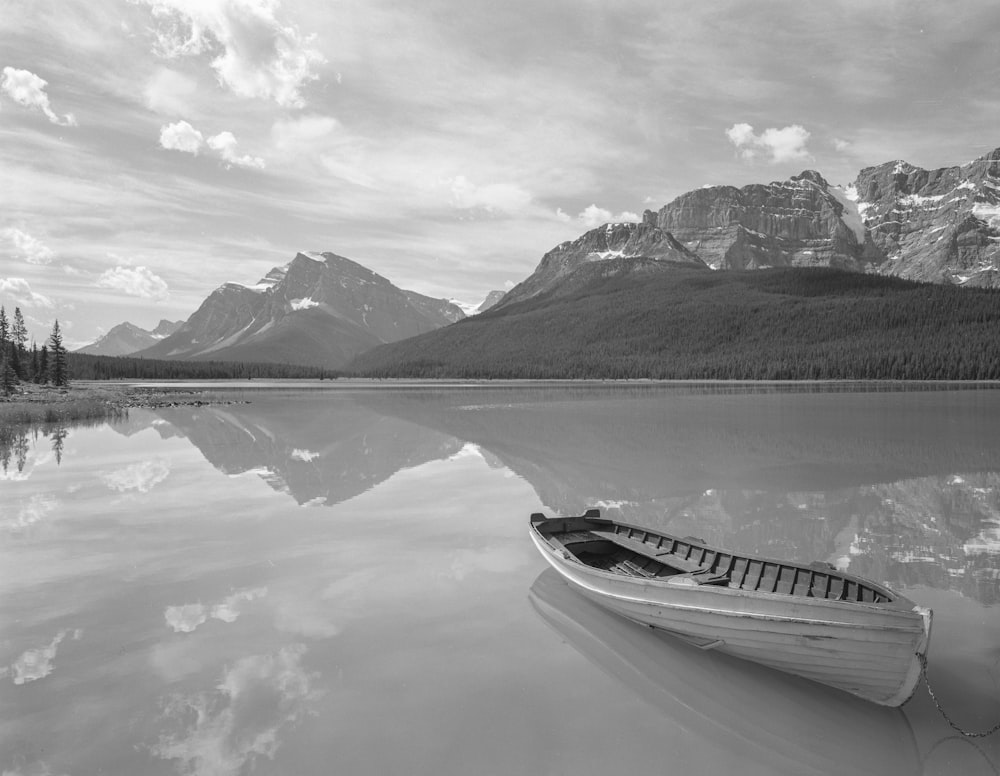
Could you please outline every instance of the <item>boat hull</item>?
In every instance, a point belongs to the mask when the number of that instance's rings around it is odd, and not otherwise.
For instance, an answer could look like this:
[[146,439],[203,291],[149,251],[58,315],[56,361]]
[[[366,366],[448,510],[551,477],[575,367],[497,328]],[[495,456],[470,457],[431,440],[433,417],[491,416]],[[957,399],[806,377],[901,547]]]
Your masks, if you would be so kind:
[[587,566],[549,543],[533,527],[530,537],[551,566],[581,593],[603,607],[633,621],[674,634],[703,648],[716,650],[840,689],[880,705],[899,706],[911,697],[920,677],[920,656],[926,652],[930,633],[931,611],[919,607],[891,608],[875,604],[817,599],[698,584],[686,578],[651,581],[618,575]]

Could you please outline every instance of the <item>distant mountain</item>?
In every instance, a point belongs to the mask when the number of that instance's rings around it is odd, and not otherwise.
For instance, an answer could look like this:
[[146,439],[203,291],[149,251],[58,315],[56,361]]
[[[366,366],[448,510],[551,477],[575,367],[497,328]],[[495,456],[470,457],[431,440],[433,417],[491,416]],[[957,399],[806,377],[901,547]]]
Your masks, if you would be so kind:
[[449,327],[361,354],[349,369],[372,377],[750,379],[1000,379],[1000,361],[995,342],[1000,323],[1000,290],[959,288],[828,268],[780,268],[751,271],[712,272],[703,264],[680,264],[656,259],[623,257],[581,264],[553,287],[517,302],[504,301],[493,309]]
[[119,356],[128,355],[152,346],[174,332],[183,325],[183,321],[172,322],[164,319],[150,332],[129,322],[125,322],[117,325],[96,341],[75,351],[75,352],[93,355]]
[[505,295],[506,292],[499,290],[492,290],[484,300],[475,310],[476,313],[482,313],[496,305]]
[[176,333],[140,353],[150,358],[276,362],[339,368],[355,355],[377,345],[392,342],[433,330],[466,317],[455,304],[397,288],[390,281],[353,261],[332,253],[298,253],[289,264],[273,269],[253,287],[230,282],[216,289]]

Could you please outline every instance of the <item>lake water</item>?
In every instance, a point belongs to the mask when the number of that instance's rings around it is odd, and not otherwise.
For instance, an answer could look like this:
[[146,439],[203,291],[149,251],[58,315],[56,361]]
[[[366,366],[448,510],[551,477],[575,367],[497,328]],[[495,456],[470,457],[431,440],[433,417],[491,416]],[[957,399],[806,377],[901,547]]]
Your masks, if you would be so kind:
[[424,386],[326,384],[310,390],[263,388],[226,394],[245,403],[132,411],[125,422],[59,429],[10,439],[0,480],[0,771],[6,776],[117,774],[729,774],[990,774],[1000,770],[1000,735],[965,740],[943,722],[923,688],[902,709],[885,709],[827,688],[677,642],[610,615],[573,593],[549,570],[526,535],[530,512],[572,514],[592,505],[627,520],[778,558],[827,561],[889,585],[935,611],[929,673],[940,700],[957,723],[988,729],[1000,714],[1000,390],[812,390],[690,385]]

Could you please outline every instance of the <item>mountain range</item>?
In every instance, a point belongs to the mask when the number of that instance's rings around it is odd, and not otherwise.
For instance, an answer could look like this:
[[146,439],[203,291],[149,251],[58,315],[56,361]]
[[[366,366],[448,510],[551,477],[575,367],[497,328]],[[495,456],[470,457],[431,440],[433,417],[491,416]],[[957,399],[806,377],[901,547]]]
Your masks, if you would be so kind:
[[[480,323],[496,320],[521,302],[567,298],[614,278],[620,283],[678,272],[737,271],[790,267],[826,267],[946,285],[1000,288],[1000,153],[999,149],[964,165],[928,171],[899,160],[863,169],[847,187],[833,186],[819,173],[809,169],[787,180],[744,186],[711,186],[684,193],[657,211],[646,210],[639,222],[605,224],[546,252],[533,273],[505,294],[494,291],[475,312],[491,311]],[[253,287],[230,282],[216,289],[177,331],[138,350],[143,358],[236,360],[304,364],[340,369],[379,345],[398,342],[445,327],[467,317],[458,304],[405,291],[358,263],[332,253],[299,253],[288,265],[274,268]],[[504,336],[495,326],[487,341]],[[97,352],[101,340],[83,351]]]
[[118,356],[127,355],[150,347],[172,334],[183,325],[183,321],[172,322],[164,319],[153,330],[145,330],[129,322],[124,322],[115,326],[99,339],[75,352],[93,355]]

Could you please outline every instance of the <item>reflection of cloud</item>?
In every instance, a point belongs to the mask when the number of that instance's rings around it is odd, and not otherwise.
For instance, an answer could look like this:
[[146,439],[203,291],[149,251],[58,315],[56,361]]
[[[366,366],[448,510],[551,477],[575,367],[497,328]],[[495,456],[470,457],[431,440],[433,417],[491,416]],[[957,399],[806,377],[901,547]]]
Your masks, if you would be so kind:
[[[13,770],[4,770],[1,776],[56,776],[47,764],[41,761],[38,761],[29,765]],[[64,773],[57,776],[66,776]]]
[[211,616],[215,619],[221,620],[228,623],[235,621],[241,612],[240,602],[248,602],[267,595],[267,588],[257,588],[238,592],[228,597],[212,608]]
[[255,588],[236,592],[211,607],[198,603],[167,607],[164,614],[167,624],[176,632],[192,632],[206,622],[209,617],[229,623],[234,622],[239,616],[241,612],[241,604],[265,596],[268,588]]
[[452,557],[450,567],[446,575],[450,576],[459,581],[463,580],[470,572],[506,573],[515,570],[525,563],[524,553],[517,547],[504,547],[482,550],[462,549],[455,552]]
[[226,672],[214,690],[187,696],[175,696],[169,699],[163,716],[164,722],[175,729],[161,735],[158,743],[151,747],[152,754],[166,760],[177,760],[183,772],[201,776],[223,776],[252,770],[258,757],[273,758],[279,747],[281,731],[295,724],[308,712],[309,705],[320,693],[310,687],[316,675],[307,673],[300,662],[306,650],[304,645],[296,644],[282,648],[276,655],[261,655],[243,658]]
[[165,611],[165,619],[168,625],[176,632],[192,632],[207,619],[205,606],[200,604],[187,604],[179,606],[169,606]]
[[143,493],[149,492],[156,485],[164,480],[169,475],[169,466],[163,458],[158,458],[134,464],[110,473],[101,475],[101,479],[109,489],[121,492],[136,490]]
[[79,640],[82,636],[82,630],[78,629],[70,631],[64,629],[59,632],[48,645],[25,651],[10,667],[4,671],[4,675],[12,675],[12,680],[14,684],[18,685],[37,680],[49,675],[55,669],[53,664],[58,647],[68,635],[74,640]]
[[12,532],[22,531],[42,520],[58,506],[58,500],[49,494],[35,494],[28,499],[26,503],[22,502],[17,511],[16,516],[9,519],[0,521],[0,527]]

